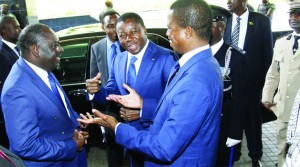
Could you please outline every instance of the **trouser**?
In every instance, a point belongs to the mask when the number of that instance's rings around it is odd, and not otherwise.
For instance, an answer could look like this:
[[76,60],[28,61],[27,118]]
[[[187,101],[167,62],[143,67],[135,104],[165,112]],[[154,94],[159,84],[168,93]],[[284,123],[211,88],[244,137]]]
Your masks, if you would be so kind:
[[115,135],[114,131],[108,128],[105,128],[106,144],[107,158],[108,166],[111,167],[120,167],[124,166],[123,163],[124,159],[124,155],[123,148],[121,145],[117,144],[115,139]]
[[263,154],[262,149],[263,148],[262,143],[262,125],[261,114],[260,101],[260,97],[256,97],[258,98],[250,98],[248,102],[248,107],[246,121],[245,129],[245,133],[247,141],[247,145],[249,152],[249,154],[248,154],[251,159],[255,161],[260,160]]
[[278,146],[279,151],[277,156],[278,166],[279,167],[283,166],[284,164],[287,152],[287,145],[286,141],[287,129],[288,123],[281,121],[283,120],[277,119],[277,129],[276,134]]

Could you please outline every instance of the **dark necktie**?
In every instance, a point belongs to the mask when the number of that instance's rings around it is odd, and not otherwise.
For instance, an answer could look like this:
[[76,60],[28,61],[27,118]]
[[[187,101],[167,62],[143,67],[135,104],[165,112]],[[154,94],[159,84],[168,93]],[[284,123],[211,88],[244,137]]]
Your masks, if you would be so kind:
[[236,46],[238,46],[239,38],[240,24],[240,22],[241,18],[239,17],[237,17],[237,20],[235,21],[237,21],[232,34],[231,43],[232,44]]
[[111,47],[109,60],[108,64],[109,72],[110,70],[114,59],[117,54],[116,48],[117,48],[115,44],[112,44]]
[[127,83],[131,88],[135,88],[136,76],[136,71],[135,64],[134,64],[137,59],[136,57],[132,55],[130,61],[128,72],[127,79]]
[[294,41],[293,50],[293,54],[295,54],[295,53],[298,49],[298,41],[300,37],[300,36],[294,36]]
[[169,84],[176,75],[180,68],[180,64],[178,62],[172,67],[169,77],[167,84],[168,83],[167,85],[169,85]]
[[18,46],[14,46],[16,47],[14,48],[17,52],[19,57],[21,55],[20,52],[20,48],[19,50]]
[[54,79],[52,75],[54,75],[52,73],[48,73],[48,77],[51,87],[52,91],[55,95],[59,101],[60,101],[64,108],[65,108],[63,101],[59,93],[59,91],[56,85],[55,79]]

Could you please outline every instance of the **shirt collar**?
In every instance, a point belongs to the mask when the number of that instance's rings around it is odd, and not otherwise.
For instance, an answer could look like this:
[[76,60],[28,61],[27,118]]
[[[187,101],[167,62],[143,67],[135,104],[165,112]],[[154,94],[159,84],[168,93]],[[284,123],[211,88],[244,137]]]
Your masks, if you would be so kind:
[[117,50],[121,50],[119,49],[120,47],[120,45],[118,41],[114,42],[110,41],[111,40],[107,37],[106,36],[107,41],[107,45],[108,49],[110,49],[113,43],[114,45],[115,43]]
[[47,79],[48,75],[48,72],[41,68],[31,63],[25,59],[24,59],[27,64],[34,70],[32,71],[36,71],[35,72],[39,77],[43,79],[44,78],[46,77]]
[[211,46],[212,54],[213,55],[215,55],[219,49],[220,49],[224,42],[224,41],[222,38],[219,42]]
[[17,45],[3,39],[1,40],[13,50]]
[[181,67],[191,58],[198,53],[207,49],[209,49],[209,45],[207,43],[207,45],[200,47],[197,48],[193,50],[188,52],[183,55],[182,56],[179,60],[180,67]]
[[249,16],[249,11],[246,7],[246,11],[240,16],[239,16],[234,13],[232,14],[234,22],[236,22],[237,17],[240,17],[241,19],[241,21],[247,21]]

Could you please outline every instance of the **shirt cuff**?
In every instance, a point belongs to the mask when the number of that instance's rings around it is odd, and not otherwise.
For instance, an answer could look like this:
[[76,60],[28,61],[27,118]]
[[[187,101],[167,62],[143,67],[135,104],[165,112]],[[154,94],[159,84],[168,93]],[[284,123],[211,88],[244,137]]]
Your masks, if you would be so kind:
[[118,126],[120,125],[120,122],[116,124],[118,125],[115,126],[115,134],[116,134]]
[[88,93],[88,96],[90,101],[93,100],[93,99],[95,95],[96,94],[92,94]]

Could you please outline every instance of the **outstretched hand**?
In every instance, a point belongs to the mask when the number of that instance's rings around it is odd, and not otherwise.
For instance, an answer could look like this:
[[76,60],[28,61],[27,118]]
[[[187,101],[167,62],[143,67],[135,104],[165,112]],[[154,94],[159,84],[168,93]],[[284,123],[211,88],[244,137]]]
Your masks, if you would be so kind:
[[114,117],[107,115],[103,114],[99,111],[95,109],[92,110],[92,111],[95,115],[95,117],[93,117],[88,113],[87,112],[87,117],[82,114],[80,114],[81,118],[77,119],[80,122],[86,124],[98,124],[102,126],[104,126],[113,130],[115,129],[115,127],[118,123],[118,122]]
[[125,107],[130,108],[138,109],[142,109],[143,105],[143,100],[137,92],[133,89],[128,86],[129,85],[123,84],[124,88],[130,93],[127,95],[119,95],[111,94],[105,99],[109,100],[114,101],[118,103],[119,103]]

